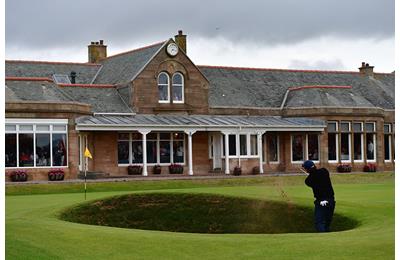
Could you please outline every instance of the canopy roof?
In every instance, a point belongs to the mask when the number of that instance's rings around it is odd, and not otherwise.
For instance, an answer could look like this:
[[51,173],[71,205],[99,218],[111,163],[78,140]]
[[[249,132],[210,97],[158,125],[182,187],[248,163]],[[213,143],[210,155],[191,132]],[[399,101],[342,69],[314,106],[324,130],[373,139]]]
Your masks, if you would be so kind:
[[278,116],[237,116],[215,115],[162,115],[140,114],[96,114],[91,116],[84,116],[76,119],[76,129],[83,131],[124,131],[147,130],[172,131],[197,130],[200,131],[235,131],[239,130],[248,131],[323,131],[326,125],[323,120],[304,118],[285,118]]

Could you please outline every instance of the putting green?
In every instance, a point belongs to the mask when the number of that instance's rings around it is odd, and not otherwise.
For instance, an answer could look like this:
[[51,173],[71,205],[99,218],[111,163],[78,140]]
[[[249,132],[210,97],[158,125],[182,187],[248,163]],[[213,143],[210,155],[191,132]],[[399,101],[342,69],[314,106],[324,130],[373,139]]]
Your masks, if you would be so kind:
[[[360,175],[332,176],[337,202],[336,213],[359,221],[360,225],[351,230],[321,234],[315,233],[263,234],[202,234],[156,231],[79,224],[61,220],[57,218],[64,209],[84,203],[82,193],[6,196],[6,259],[13,259],[267,259],[348,259],[394,259],[394,174]],[[289,177],[264,178],[258,183],[252,180],[251,185],[243,178],[232,186],[230,182],[219,182],[217,187],[211,181],[209,186],[204,180],[199,185],[194,181],[186,184],[182,182],[163,182],[154,186],[154,190],[140,191],[135,181],[133,191],[129,191],[128,184],[123,184],[123,191],[118,191],[119,184],[107,184],[112,192],[94,192],[96,185],[89,186],[88,200],[96,200],[133,193],[142,194],[158,192],[196,194],[204,193],[290,203],[305,207],[312,207],[312,191],[304,185],[304,176]],[[101,190],[107,186],[102,183]],[[24,187],[25,194],[29,187]],[[291,220],[297,221],[294,215]],[[176,189],[177,183],[181,189]],[[175,189],[168,189],[169,185]],[[68,191],[64,186],[63,191]],[[143,182],[143,186],[149,185]]]

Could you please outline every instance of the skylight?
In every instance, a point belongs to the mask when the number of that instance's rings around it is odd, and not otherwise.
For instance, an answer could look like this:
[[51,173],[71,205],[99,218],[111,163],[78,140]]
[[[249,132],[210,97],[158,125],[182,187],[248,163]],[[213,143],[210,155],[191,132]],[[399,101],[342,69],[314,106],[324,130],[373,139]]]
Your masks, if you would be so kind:
[[54,74],[53,77],[54,81],[58,84],[71,84],[70,80],[68,76],[69,75],[61,74]]

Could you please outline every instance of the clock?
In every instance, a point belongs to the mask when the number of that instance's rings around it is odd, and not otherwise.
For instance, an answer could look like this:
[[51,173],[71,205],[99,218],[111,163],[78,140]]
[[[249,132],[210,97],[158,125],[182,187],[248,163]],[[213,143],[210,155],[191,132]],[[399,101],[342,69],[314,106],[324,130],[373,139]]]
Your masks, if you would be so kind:
[[178,52],[178,48],[177,44],[173,43],[171,43],[167,45],[167,49],[166,49],[168,54],[171,56],[176,56]]

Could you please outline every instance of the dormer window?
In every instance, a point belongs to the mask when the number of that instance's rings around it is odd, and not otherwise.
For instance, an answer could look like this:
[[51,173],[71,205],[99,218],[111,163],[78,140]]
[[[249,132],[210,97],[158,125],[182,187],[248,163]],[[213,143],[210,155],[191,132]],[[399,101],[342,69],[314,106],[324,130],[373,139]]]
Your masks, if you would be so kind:
[[159,103],[168,103],[170,102],[169,87],[169,77],[167,73],[163,72],[161,72],[158,77],[158,83],[159,99]]
[[175,73],[172,78],[172,92],[173,102],[176,103],[183,103],[184,101],[184,79],[182,74],[180,73]]
[[56,84],[71,84],[71,82],[68,76],[69,75],[61,74],[53,74],[53,78]]

